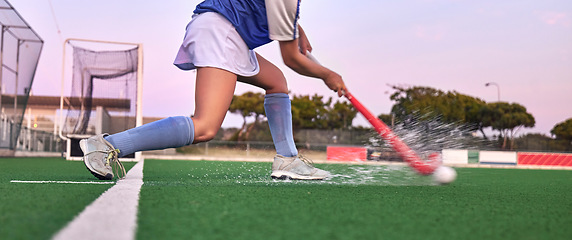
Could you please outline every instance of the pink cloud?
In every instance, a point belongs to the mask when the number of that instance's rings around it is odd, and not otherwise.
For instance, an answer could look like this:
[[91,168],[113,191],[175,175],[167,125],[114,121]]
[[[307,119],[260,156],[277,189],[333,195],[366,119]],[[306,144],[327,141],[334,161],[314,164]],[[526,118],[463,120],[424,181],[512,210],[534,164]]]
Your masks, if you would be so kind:
[[543,12],[537,12],[536,14],[541,21],[546,24],[551,25],[558,25],[567,27],[570,26],[571,19],[570,18],[566,13],[558,12],[545,11]]

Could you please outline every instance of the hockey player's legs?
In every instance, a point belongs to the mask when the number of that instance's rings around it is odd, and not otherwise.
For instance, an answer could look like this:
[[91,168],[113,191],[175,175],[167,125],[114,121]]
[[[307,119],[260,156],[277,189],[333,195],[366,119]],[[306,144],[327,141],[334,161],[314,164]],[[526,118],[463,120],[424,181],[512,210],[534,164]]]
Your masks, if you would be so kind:
[[221,126],[229,107],[233,97],[237,79],[236,75],[228,71],[216,68],[204,67],[197,69],[195,96],[195,112],[192,117],[195,128],[195,134],[194,143],[209,141],[215,136]]

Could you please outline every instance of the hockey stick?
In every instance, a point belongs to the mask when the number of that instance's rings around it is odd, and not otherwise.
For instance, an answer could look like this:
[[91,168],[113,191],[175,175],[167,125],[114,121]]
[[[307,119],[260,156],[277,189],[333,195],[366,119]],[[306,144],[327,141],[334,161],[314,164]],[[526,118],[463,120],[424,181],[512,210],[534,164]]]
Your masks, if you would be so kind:
[[436,168],[440,166],[440,163],[438,159],[438,154],[435,153],[430,155],[428,161],[421,160],[417,154],[410,148],[396,135],[391,130],[388,126],[370,112],[350,93],[346,91],[345,96],[351,103],[370,123],[382,138],[387,141],[398,154],[414,169],[419,173],[423,175],[428,175],[433,173]]
[[[345,92],[344,95],[350,102],[370,123],[382,138],[388,142],[392,147],[404,160],[411,167],[420,174],[425,175],[432,174],[440,165],[439,157],[437,153],[431,154],[428,161],[421,160],[418,155],[401,140],[398,136],[393,133],[389,127],[378,118],[376,117],[369,111],[349,92]],[[313,61],[319,64],[319,62],[307,51],[306,56]]]

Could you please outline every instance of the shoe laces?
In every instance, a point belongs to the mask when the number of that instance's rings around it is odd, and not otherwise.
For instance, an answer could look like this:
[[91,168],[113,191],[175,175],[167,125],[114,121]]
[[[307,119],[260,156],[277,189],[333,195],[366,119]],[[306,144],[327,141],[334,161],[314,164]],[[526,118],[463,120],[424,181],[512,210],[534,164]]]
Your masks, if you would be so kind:
[[126,175],[126,171],[123,165],[119,160],[118,157],[118,153],[120,153],[120,149],[114,149],[109,151],[108,150],[108,154],[106,158],[106,165],[110,165],[118,178],[120,179],[124,179]]
[[298,158],[307,165],[313,167],[314,167],[314,164],[312,160],[300,154],[299,153]]
[[107,154],[107,155],[105,159],[104,165],[109,166],[111,166],[116,176],[120,179],[124,179],[126,175],[126,171],[123,165],[119,160],[118,157],[118,153],[120,153],[120,149],[113,149],[109,150],[96,150],[91,152],[85,155],[87,155],[95,152],[99,152]]

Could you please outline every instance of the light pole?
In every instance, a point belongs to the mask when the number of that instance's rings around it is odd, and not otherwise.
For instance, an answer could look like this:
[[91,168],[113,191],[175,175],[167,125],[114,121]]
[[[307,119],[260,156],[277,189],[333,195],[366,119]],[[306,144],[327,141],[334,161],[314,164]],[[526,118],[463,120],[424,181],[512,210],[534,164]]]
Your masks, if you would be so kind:
[[487,87],[491,85],[495,85],[497,88],[498,100],[500,103],[500,87],[497,83],[493,82],[489,82],[484,85]]

